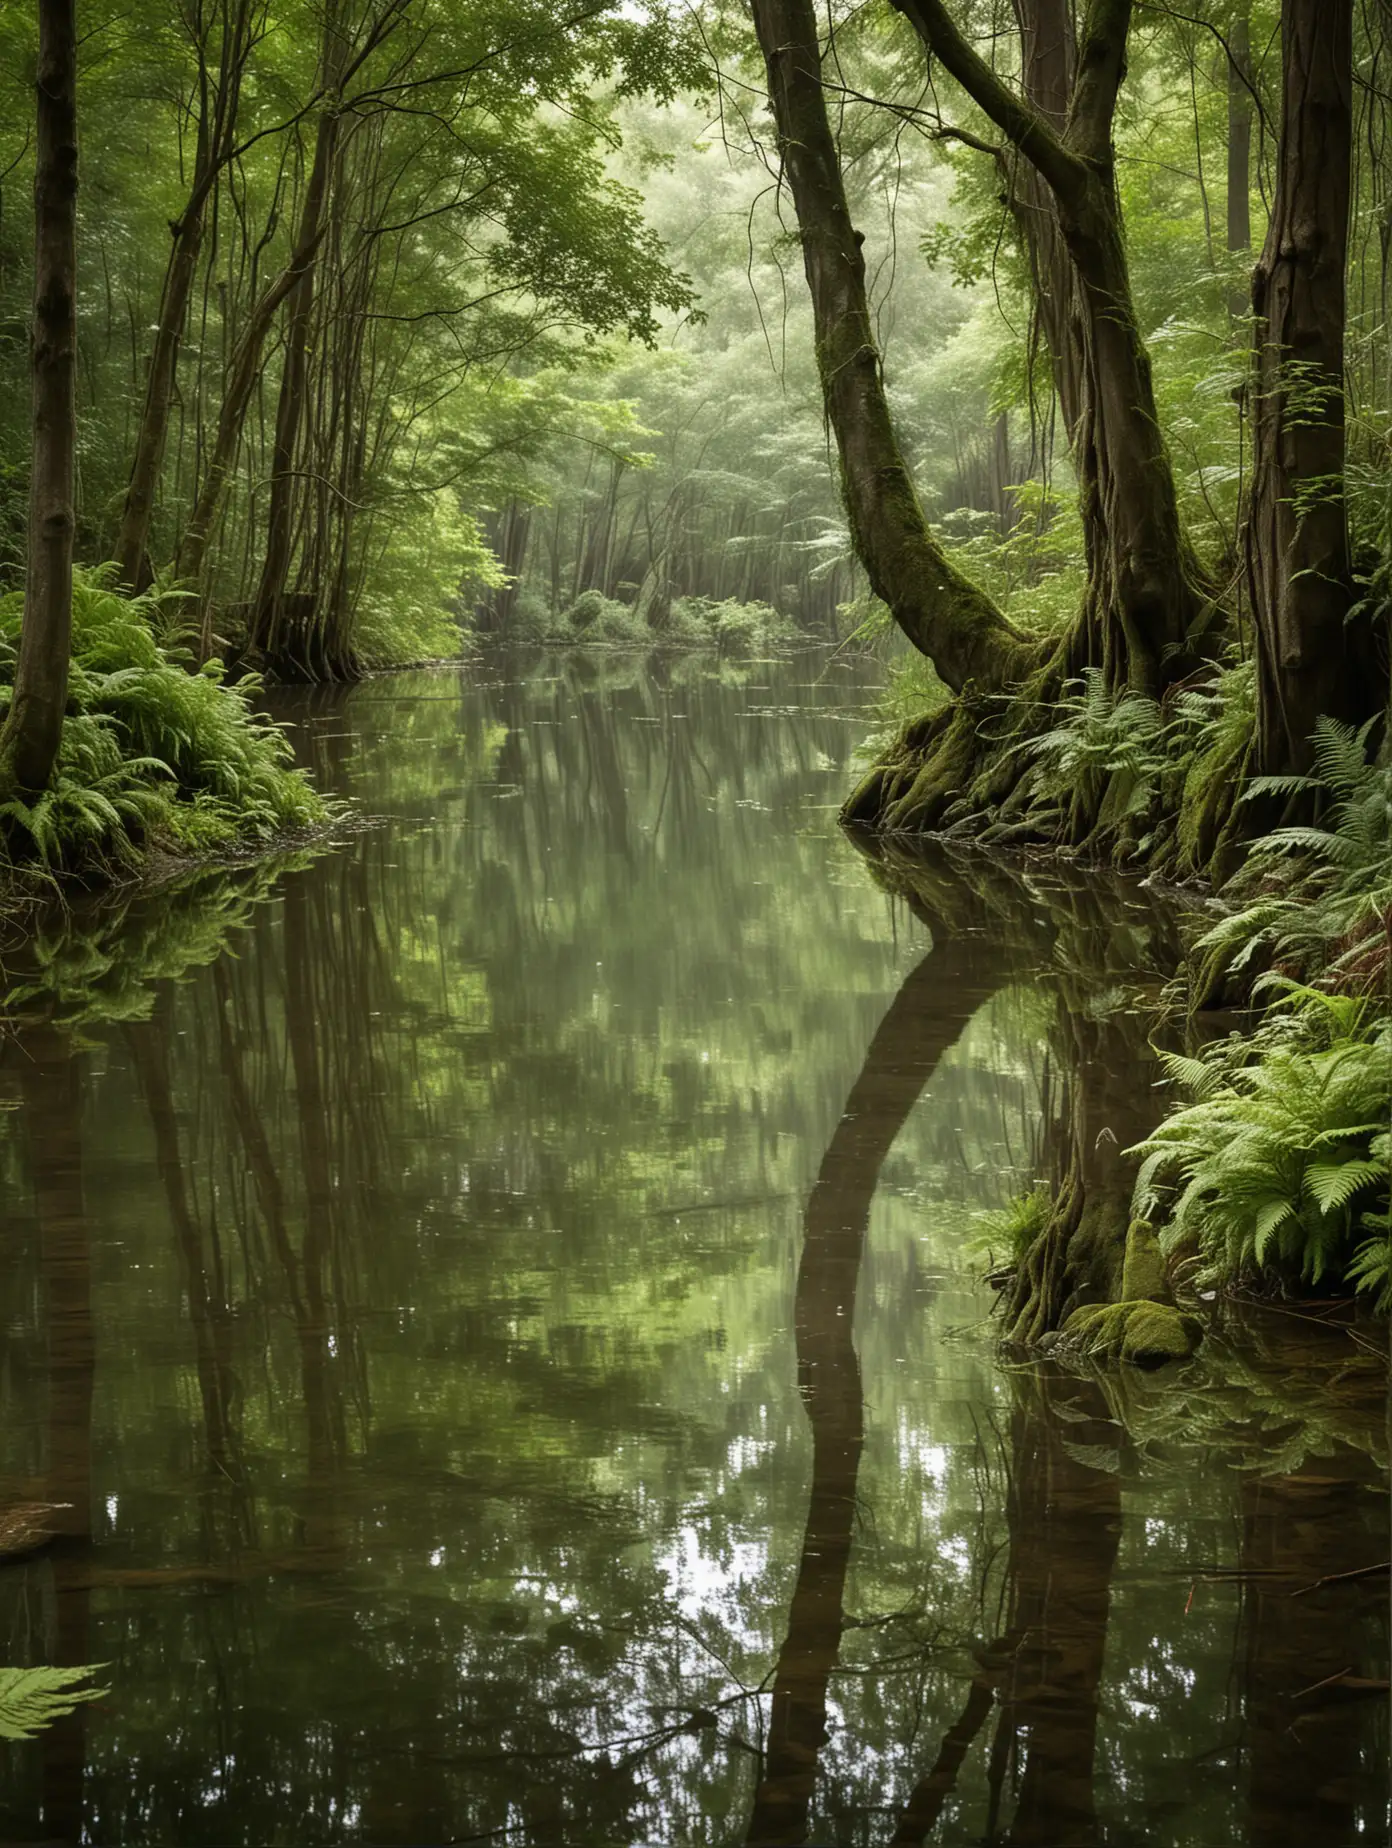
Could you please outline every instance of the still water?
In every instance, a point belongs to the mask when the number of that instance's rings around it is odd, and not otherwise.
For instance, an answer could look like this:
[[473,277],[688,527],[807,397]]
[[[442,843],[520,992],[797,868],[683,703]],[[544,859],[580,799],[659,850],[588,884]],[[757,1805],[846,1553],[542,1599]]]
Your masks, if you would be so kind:
[[0,1840],[110,1844],[993,1844],[1322,1847],[1387,1841],[1387,1513],[1382,1362],[1367,1334],[1269,1312],[1236,1322],[1178,1377],[1086,1378],[996,1352],[984,1220],[1084,1137],[1090,1160],[1143,1132],[1155,1105],[1142,1010],[1166,972],[1174,928],[1143,895],[970,863],[870,864],[834,823],[873,692],[869,670],[816,659],[741,668],[531,659],[387,680],[285,707],[306,762],[375,822],[302,862],[186,881],[157,900],[72,920],[7,953],[15,1024],[0,1052],[0,1184],[3,1188],[0,1506],[52,1502],[53,1543],[0,1564],[0,1663],[101,1663],[105,1698],[0,1755]]

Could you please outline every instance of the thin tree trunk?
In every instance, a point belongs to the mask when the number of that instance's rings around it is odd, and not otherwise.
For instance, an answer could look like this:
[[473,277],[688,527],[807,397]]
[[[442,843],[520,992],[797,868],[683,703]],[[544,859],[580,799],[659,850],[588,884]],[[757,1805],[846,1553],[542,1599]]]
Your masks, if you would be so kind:
[[146,390],[114,552],[122,585],[136,591],[146,588],[152,575],[148,552],[149,535],[173,400],[178,353],[202,244],[204,203],[207,197],[201,174],[178,226],[164,284],[146,382]]
[[248,637],[250,653],[271,659],[279,646],[285,594],[292,553],[296,453],[309,392],[309,340],[315,299],[316,257],[337,155],[340,118],[336,94],[343,49],[333,9],[325,17],[320,87],[331,100],[318,118],[313,161],[296,242],[298,250],[308,252],[288,295],[285,346],[272,454],[266,548]]
[[206,208],[223,169],[234,153],[241,82],[251,43],[248,0],[238,0],[230,16],[224,15],[218,71],[214,88],[203,41],[199,43],[199,117],[193,183],[180,220],[171,226],[174,242],[166,273],[115,552],[122,584],[134,589],[144,588],[152,575],[148,551],[150,529],[173,405],[179,351],[202,246]]
[[256,301],[239,338],[226,379],[213,446],[195,506],[175,557],[177,574],[196,583],[201,579],[208,549],[230,474],[235,464],[246,416],[259,375],[264,346],[276,313],[315,254],[318,240],[296,250],[289,263]]
[[[1253,107],[1249,20],[1249,0],[1239,0],[1230,28],[1228,42],[1227,120],[1228,124],[1227,157],[1226,244],[1229,252],[1245,251],[1251,246],[1250,181],[1250,159]],[[1233,305],[1235,315],[1243,312],[1248,304],[1240,294]]]
[[77,48],[75,0],[39,0],[35,202],[35,272],[32,345],[33,448],[29,506],[26,594],[12,700],[0,739],[0,787],[36,794],[48,785],[59,750],[68,685],[74,532],[76,315],[76,207],[78,180],[76,97]]
[[1315,721],[1323,713],[1353,723],[1378,711],[1386,700],[1386,679],[1377,671],[1370,630],[1348,624],[1353,595],[1344,486],[1345,444],[1344,337],[1352,131],[1352,0],[1282,0],[1283,109],[1275,194],[1265,246],[1252,278],[1257,350],[1253,386],[1253,490],[1246,559],[1256,634],[1258,700],[1255,769],[1275,775],[1309,767]]

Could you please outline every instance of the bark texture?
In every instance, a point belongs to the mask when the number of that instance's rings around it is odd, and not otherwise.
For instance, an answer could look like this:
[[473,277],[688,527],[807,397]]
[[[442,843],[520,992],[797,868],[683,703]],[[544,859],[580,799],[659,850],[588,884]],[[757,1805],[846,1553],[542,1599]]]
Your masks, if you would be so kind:
[[1352,0],[1282,0],[1283,108],[1275,194],[1267,237],[1253,279],[1256,349],[1252,399],[1253,490],[1246,565],[1257,641],[1258,709],[1254,768],[1260,773],[1277,774],[1308,768],[1315,721],[1322,714],[1357,723],[1383,707],[1387,690],[1369,625],[1350,621],[1353,590],[1344,485],[1345,441],[1344,332],[1353,121]]
[[1073,271],[1073,289],[1064,289],[1062,264],[1047,250],[1050,308],[1064,389],[1077,394],[1070,433],[1085,534],[1089,581],[1082,617],[1061,650],[1060,665],[1068,676],[1089,665],[1102,667],[1109,685],[1155,695],[1192,668],[1204,604],[1198,568],[1182,533],[1173,472],[1160,428],[1149,359],[1135,316],[1112,143],[1113,116],[1125,69],[1132,10],[1130,0],[1090,0],[1083,16],[1061,130],[1057,122],[1061,87],[1068,79],[1067,19],[1063,7],[1041,0],[1022,3],[1024,90],[1008,87],[963,38],[942,0],[894,0],[925,46],[994,122],[1016,154],[1034,170],[1030,186],[1043,211],[1030,212],[1036,238],[1052,240],[1054,223]]
[[[1230,252],[1244,251],[1251,246],[1250,181],[1250,160],[1253,102],[1250,47],[1249,0],[1238,0],[1228,35],[1226,245]],[[1243,312],[1247,303],[1239,299],[1234,311]]]
[[[1074,53],[1069,10],[1058,0],[1019,0],[1024,84],[1019,90],[1002,81],[963,37],[940,0],[894,0],[934,60],[962,85],[1005,137],[996,152],[1040,287],[1040,320],[1050,349],[1079,484],[1089,574],[1083,609],[1061,642],[1045,645],[1022,638],[981,591],[955,573],[928,531],[893,430],[868,310],[861,242],[851,222],[823,92],[817,22],[811,0],[752,0],[784,166],[801,232],[827,415],[836,437],[853,540],[878,595],[959,699],[944,714],[911,727],[847,802],[843,818],[890,832],[1018,824],[1011,808],[1027,806],[1028,757],[1007,747],[1049,723],[1051,703],[1084,667],[1101,668],[1109,689],[1158,696],[1202,659],[1211,607],[1181,528],[1173,471],[1160,430],[1149,361],[1134,312],[1110,135],[1131,20],[1130,0],[1090,0]],[[1078,843],[1090,836],[1093,820],[1084,816]]]
[[67,691],[71,624],[74,527],[76,320],[76,207],[78,183],[76,96],[77,38],[74,0],[40,0],[35,195],[35,279],[32,340],[32,400],[33,446],[29,509],[26,593],[13,696],[0,741],[0,790],[35,794],[48,786],[60,744]]

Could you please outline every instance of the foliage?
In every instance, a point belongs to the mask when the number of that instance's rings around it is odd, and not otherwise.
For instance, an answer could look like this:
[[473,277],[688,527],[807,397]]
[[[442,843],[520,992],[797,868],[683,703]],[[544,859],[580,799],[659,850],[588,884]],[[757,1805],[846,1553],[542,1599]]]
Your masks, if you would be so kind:
[[1257,895],[1198,939],[1196,949],[1236,973],[1248,967],[1261,951],[1302,972],[1367,987],[1385,970],[1387,922],[1392,913],[1392,762],[1380,763],[1369,755],[1371,725],[1357,730],[1322,716],[1314,738],[1315,766],[1310,775],[1256,778],[1246,792],[1248,799],[1311,797],[1323,807],[1320,823],[1280,826],[1252,843],[1244,869],[1229,891]]
[[73,1713],[79,1704],[101,1698],[108,1691],[100,1687],[83,1687],[105,1664],[71,1667],[0,1668],[0,1738],[15,1741],[30,1739],[59,1719]]
[[999,1262],[1019,1263],[1036,1239],[1047,1228],[1053,1208],[1052,1192],[1046,1185],[1039,1183],[1010,1200],[1002,1209],[975,1213],[967,1242],[969,1250],[985,1256],[989,1265],[994,1266]]
[[[56,772],[48,789],[30,803],[15,796],[1,809],[14,859],[54,871],[113,871],[132,868],[151,847],[206,854],[322,823],[327,811],[302,772],[290,768],[290,748],[279,730],[254,710],[255,679],[226,686],[216,662],[192,673],[154,639],[162,617],[160,597],[124,598],[113,589],[110,570],[75,573],[69,705]],[[0,706],[7,705],[22,612],[22,594],[0,596]]]
[[1047,731],[1022,746],[1035,761],[1033,782],[1037,801],[1055,808],[1076,800],[1106,823],[1117,825],[1145,814],[1155,800],[1167,763],[1165,719],[1157,702],[1137,693],[1112,694],[1102,668],[1089,667],[1059,703],[1059,716]]
[[[1135,1152],[1144,1157],[1136,1185],[1135,1212],[1146,1217],[1166,1214],[1165,1247],[1197,1246],[1208,1281],[1234,1282],[1263,1271],[1317,1285],[1329,1277],[1349,1276],[1361,1289],[1386,1291],[1386,1223],[1392,1102],[1392,1025],[1378,1018],[1363,997],[1339,996],[1268,976],[1282,994],[1255,1035],[1221,1043],[1200,1056],[1162,1055],[1168,1076],[1191,1092],[1193,1102],[1169,1116]],[[1363,1246],[1356,1243],[1361,1232],[1373,1235]]]

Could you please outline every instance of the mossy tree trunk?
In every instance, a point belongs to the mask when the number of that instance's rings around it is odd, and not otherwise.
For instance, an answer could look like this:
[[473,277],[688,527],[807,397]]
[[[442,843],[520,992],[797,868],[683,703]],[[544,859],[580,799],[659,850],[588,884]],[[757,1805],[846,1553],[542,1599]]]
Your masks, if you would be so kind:
[[22,628],[11,704],[0,737],[0,793],[42,791],[50,780],[60,747],[69,670],[74,532],[76,321],[76,216],[78,160],[76,99],[77,39],[74,0],[40,0],[36,83],[35,266],[32,341],[32,455],[28,526],[28,561]]
[[[875,590],[906,634],[967,704],[907,733],[897,753],[866,780],[847,806],[846,817],[892,830],[933,828],[970,787],[970,803],[989,813],[1018,786],[1023,765],[1019,752],[982,777],[983,742],[969,700],[1021,694],[1019,726],[1036,725],[1047,702],[1084,667],[1100,667],[1110,688],[1157,694],[1194,667],[1206,605],[1197,567],[1182,533],[1173,472],[1160,430],[1150,365],[1134,311],[1111,139],[1116,98],[1123,76],[1132,7],[1123,0],[1092,0],[1085,13],[1071,71],[1062,13],[1046,3],[1024,5],[1027,93],[1005,84],[968,44],[939,0],[894,0],[933,57],[954,76],[1005,138],[992,152],[1000,164],[1027,167],[1026,190],[1050,204],[1034,267],[1050,275],[1047,331],[1071,430],[1087,546],[1088,584],[1080,617],[1057,645],[1045,647],[1023,638],[986,596],[953,569],[927,527],[895,436],[871,324],[860,235],[853,228],[823,92],[817,22],[811,0],[752,0],[784,166],[799,220],[827,415],[836,436],[853,540]],[[1059,125],[1060,92],[1067,86],[1067,108]]]
[[1269,775],[1304,770],[1311,762],[1310,738],[1321,713],[1356,723],[1383,709],[1387,695],[1386,665],[1379,667],[1370,623],[1350,617],[1354,601],[1345,494],[1344,338],[1353,122],[1353,0],[1282,0],[1283,107],[1275,192],[1267,236],[1253,279],[1256,353],[1252,395],[1253,491],[1247,538],[1247,570],[1256,637],[1257,719],[1254,768]]
[[1005,620],[988,597],[953,568],[927,526],[892,423],[868,301],[862,238],[853,225],[822,88],[820,44],[812,0],[751,0],[785,172],[796,208],[814,320],[819,370],[826,410],[837,444],[843,489],[853,541],[875,592],[889,608],[900,627],[954,692],[972,681],[994,688],[1021,680],[1038,662],[1038,650]]

